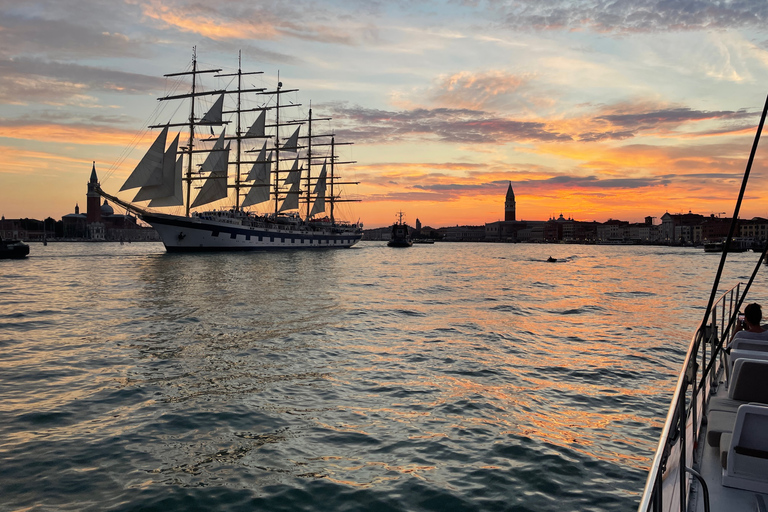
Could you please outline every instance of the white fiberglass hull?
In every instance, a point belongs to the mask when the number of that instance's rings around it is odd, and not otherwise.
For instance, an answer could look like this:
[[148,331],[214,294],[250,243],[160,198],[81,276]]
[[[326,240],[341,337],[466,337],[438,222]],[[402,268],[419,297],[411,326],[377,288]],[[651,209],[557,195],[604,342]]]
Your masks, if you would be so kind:
[[155,229],[169,252],[218,251],[240,251],[274,249],[291,249],[346,248],[351,247],[362,238],[362,230],[355,225],[315,226],[303,223],[287,223],[248,221],[235,217],[186,217],[162,214],[146,214],[141,217]]

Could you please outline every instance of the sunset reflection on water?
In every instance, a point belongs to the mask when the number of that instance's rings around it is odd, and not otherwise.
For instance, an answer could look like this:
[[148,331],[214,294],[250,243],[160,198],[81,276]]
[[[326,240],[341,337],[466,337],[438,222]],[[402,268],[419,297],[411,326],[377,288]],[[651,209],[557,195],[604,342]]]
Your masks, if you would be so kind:
[[[491,244],[434,244],[396,251],[373,241],[341,251],[171,255],[155,244],[65,244],[34,247],[33,257],[17,266],[0,268],[7,281],[0,318],[5,354],[0,360],[0,410],[8,419],[0,428],[5,495],[20,509],[43,499],[54,508],[94,499],[152,507],[172,489],[180,505],[193,496],[206,506],[247,497],[266,510],[286,503],[313,510],[342,509],[352,503],[406,510],[441,510],[450,505],[467,510],[519,507],[530,510],[585,509],[624,510],[632,506],[644,482],[683,353],[699,317],[717,261],[699,249]],[[753,262],[748,254],[738,254],[723,283],[745,278]],[[60,480],[70,474],[67,486],[20,486],[20,482]],[[752,299],[761,303],[766,291],[761,280]],[[215,499],[191,489],[217,489]],[[560,261],[547,264],[550,253]]]

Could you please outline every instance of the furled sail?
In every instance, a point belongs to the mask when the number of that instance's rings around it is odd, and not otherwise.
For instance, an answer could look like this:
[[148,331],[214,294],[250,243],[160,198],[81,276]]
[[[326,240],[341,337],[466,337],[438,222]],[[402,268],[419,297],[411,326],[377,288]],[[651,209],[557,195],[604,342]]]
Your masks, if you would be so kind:
[[298,141],[300,126],[298,126],[295,131],[283,145],[280,149],[284,151],[291,152],[295,153],[298,152]]
[[214,103],[212,107],[208,111],[199,122],[198,124],[207,125],[213,125],[218,126],[223,124],[223,110],[224,94],[222,94]]
[[[158,198],[151,200],[148,206],[151,207],[162,207],[179,206],[183,205],[182,172],[183,174],[183,157],[180,155],[175,163],[173,183],[174,183],[172,195]],[[167,159],[172,162],[172,158]],[[165,155],[168,156],[168,151]]]
[[201,173],[210,172],[203,186],[191,206],[192,208],[213,202],[227,197],[227,173],[228,167],[229,143],[224,149],[224,141],[225,129],[222,132],[208,156],[201,167]]
[[265,137],[266,117],[266,111],[261,111],[261,112],[257,119],[251,126],[247,132],[245,136],[246,138],[257,137]]
[[121,191],[139,187],[161,185],[163,160],[166,140],[168,131],[167,125],[159,135],[137,166],[123,185],[120,190]]
[[279,209],[280,213],[287,210],[293,210],[298,209],[299,205],[299,197],[300,191],[299,189],[300,185],[298,181],[292,185]]
[[310,217],[325,211],[325,197],[327,182],[326,184],[327,178],[326,163],[324,162],[322,169],[318,177],[314,190],[315,199],[310,213]]
[[149,181],[159,181],[161,184],[144,186],[137,193],[133,200],[135,202],[157,199],[176,196],[178,187],[179,200],[181,200],[181,176],[176,177],[176,158],[179,139],[179,134],[177,134],[174,140],[164,154],[161,167],[156,169],[155,173],[160,175],[159,180],[153,179]]
[[242,206],[245,207],[264,202],[269,200],[270,170],[271,162],[271,151],[267,156],[266,142],[258,155],[257,159],[247,177],[247,181],[253,181],[254,183],[242,202]]

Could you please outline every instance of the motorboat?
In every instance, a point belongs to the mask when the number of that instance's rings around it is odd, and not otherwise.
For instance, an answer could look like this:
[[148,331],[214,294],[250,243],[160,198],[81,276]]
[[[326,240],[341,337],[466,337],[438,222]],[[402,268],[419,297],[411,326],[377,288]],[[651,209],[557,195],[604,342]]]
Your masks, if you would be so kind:
[[29,245],[19,240],[2,240],[0,237],[0,259],[23,259],[29,254],[30,250]]

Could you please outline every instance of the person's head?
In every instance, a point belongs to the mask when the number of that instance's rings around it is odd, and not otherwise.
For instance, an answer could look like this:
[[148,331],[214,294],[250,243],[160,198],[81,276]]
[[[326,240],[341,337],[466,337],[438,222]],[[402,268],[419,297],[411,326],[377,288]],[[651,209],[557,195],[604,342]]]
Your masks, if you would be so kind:
[[762,318],[762,314],[760,305],[756,303],[753,303],[746,306],[744,310],[745,320],[751,325],[755,326],[759,326]]

